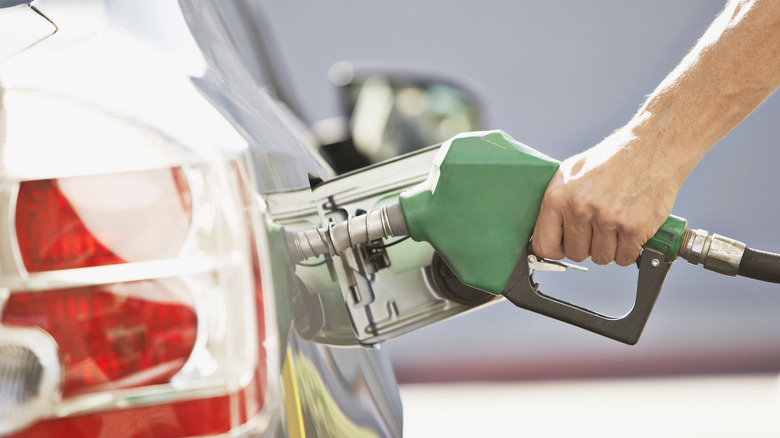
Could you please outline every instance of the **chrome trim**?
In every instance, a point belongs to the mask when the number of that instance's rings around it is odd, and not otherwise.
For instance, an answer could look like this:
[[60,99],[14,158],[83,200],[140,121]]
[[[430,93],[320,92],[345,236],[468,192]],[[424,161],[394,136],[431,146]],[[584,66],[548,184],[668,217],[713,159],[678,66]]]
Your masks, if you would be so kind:
[[124,409],[136,407],[164,404],[201,398],[213,398],[231,394],[236,391],[228,391],[222,381],[216,380],[207,385],[182,389],[169,384],[124,389],[74,396],[63,400],[55,407],[54,416],[58,417],[99,412],[111,409]]
[[0,277],[0,285],[15,291],[36,291],[108,284],[157,279],[215,271],[220,263],[214,257],[203,254],[170,259],[81,268],[42,272],[28,274],[24,277],[14,277],[6,275]]
[[0,3],[0,65],[7,59],[36,45],[57,32],[57,26],[35,7],[31,5],[31,0],[9,2],[5,0]]
[[18,182],[13,182],[0,180],[0,209],[7,205],[6,215],[0,215],[0,285],[3,284],[3,277],[14,274],[18,274],[22,265],[22,258],[18,243],[15,222],[15,216],[19,184]]

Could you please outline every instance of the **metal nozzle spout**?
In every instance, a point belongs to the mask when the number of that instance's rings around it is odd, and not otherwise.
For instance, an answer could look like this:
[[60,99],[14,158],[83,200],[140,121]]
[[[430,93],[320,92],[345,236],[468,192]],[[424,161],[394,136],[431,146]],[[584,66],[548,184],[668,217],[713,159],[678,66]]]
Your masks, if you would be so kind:
[[337,255],[347,248],[360,244],[387,237],[408,235],[408,231],[400,203],[396,201],[390,204],[384,205],[379,209],[362,215],[350,217],[345,221],[338,223],[330,222],[328,226],[304,231],[286,231],[287,246],[293,263],[324,254]]

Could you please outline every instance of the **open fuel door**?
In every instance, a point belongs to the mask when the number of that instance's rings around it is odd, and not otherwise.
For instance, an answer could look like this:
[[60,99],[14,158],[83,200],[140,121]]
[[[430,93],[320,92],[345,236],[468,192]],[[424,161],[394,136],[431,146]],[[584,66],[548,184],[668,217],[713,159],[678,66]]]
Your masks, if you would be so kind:
[[[302,337],[318,342],[340,345],[372,345],[424,327],[497,299],[491,294],[462,285],[428,243],[395,237],[353,246],[338,256],[323,255],[292,265],[291,280],[296,291],[291,306],[293,327]],[[434,146],[322,182],[312,179],[312,189],[269,195],[265,199],[271,219],[286,230],[297,231],[323,227],[369,211],[376,211],[384,204],[396,199],[399,193],[423,181],[427,176],[438,147]]]

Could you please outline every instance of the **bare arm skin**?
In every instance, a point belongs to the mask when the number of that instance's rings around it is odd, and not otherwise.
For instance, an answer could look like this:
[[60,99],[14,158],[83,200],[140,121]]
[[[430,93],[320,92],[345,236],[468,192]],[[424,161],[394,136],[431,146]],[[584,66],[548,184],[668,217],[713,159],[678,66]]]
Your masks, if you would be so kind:
[[546,190],[533,238],[533,249],[539,256],[555,259],[567,258],[581,262],[589,257],[597,264],[617,263],[625,267],[634,263],[644,243],[652,237],[670,213],[678,190],[698,162],[713,145],[746,117],[780,86],[780,0],[730,1],[691,51],[650,96],[630,121],[594,147],[563,162]]

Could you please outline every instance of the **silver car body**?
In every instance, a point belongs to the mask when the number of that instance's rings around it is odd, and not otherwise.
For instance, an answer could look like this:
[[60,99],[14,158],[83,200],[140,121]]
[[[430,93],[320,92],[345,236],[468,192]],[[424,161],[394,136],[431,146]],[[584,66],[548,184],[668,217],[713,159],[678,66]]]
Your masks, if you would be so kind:
[[[22,348],[34,353],[38,329],[25,328],[33,339],[27,342],[10,324],[0,325],[0,367],[5,367],[1,379],[0,433],[27,436],[71,424],[70,433],[97,436],[131,436],[143,432],[166,436],[210,435],[325,436],[401,436],[402,410],[393,372],[379,343],[469,309],[438,296],[428,284],[424,269],[434,253],[426,244],[407,241],[387,250],[390,267],[371,269],[359,253],[292,266],[285,255],[280,229],[300,230],[371,209],[425,177],[436,149],[429,149],[338,178],[321,157],[311,135],[268,85],[277,82],[257,31],[242,21],[240,3],[209,1],[75,1],[41,0],[0,10],[3,23],[27,23],[23,26],[2,26],[0,77],[0,307],[17,295],[129,282],[160,281],[173,277],[209,289],[194,298],[199,316],[195,351],[175,376],[161,384],[90,390],[71,396],[63,396],[55,341],[41,341],[45,351],[36,356],[45,371],[32,397],[9,388],[28,368],[9,365],[8,353]],[[112,177],[170,168],[182,169],[193,201],[193,226],[180,238],[185,248],[163,260],[127,250],[124,264],[35,271],[27,270],[17,234],[26,225],[13,218],[21,186],[30,181],[54,181],[72,204],[89,205],[91,193],[102,193],[99,203],[144,202],[144,185],[122,184]],[[225,420],[210,429],[184,424],[163,427],[153,419],[171,405],[210,397],[224,402]],[[121,226],[132,241],[159,227],[151,239],[168,239],[164,209],[155,217],[115,222],[86,208],[77,212],[90,228]],[[252,289],[251,258],[259,265],[262,306],[240,288]],[[72,423],[94,417],[105,422],[81,430]],[[106,416],[114,411],[135,413],[112,425]],[[309,174],[327,180],[312,189]],[[200,315],[216,315],[204,322]]]

